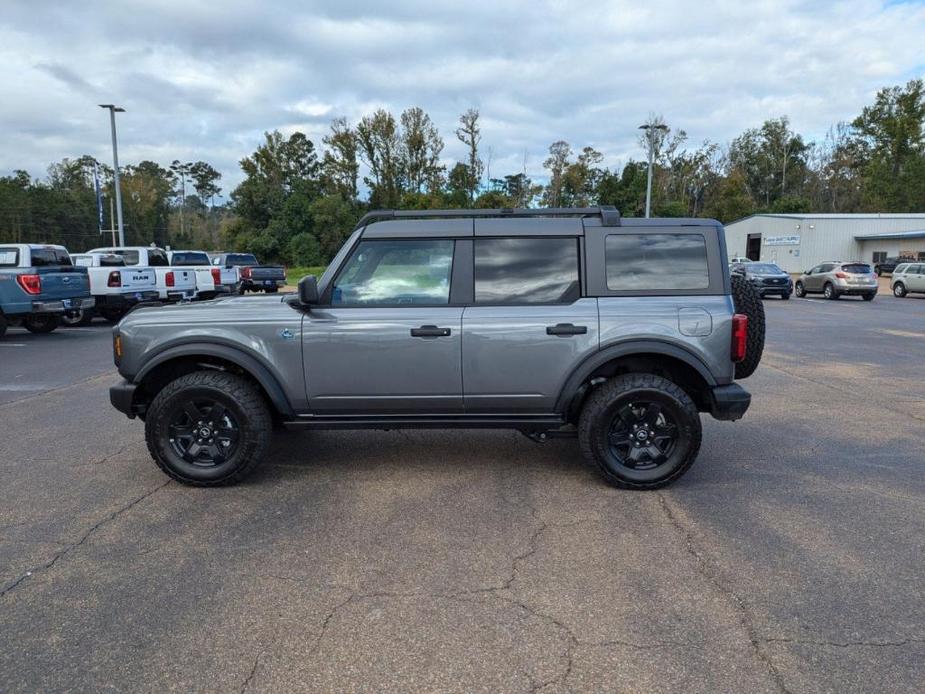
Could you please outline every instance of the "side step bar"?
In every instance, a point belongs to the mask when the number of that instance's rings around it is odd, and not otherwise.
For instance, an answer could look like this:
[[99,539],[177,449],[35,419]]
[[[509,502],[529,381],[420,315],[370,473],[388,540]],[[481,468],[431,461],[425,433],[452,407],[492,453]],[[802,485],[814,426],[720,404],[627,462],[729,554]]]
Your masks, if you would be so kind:
[[482,415],[447,414],[443,415],[304,415],[295,420],[286,421],[282,424],[288,428],[342,429],[374,429],[385,430],[407,428],[491,428],[512,429],[524,432],[548,432],[562,427],[566,423],[560,415]]

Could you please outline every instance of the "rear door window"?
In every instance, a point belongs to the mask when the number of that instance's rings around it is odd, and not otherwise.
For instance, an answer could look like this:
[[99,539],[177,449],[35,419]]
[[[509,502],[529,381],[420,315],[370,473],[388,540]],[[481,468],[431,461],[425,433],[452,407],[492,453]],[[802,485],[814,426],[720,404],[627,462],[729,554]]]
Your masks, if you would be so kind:
[[700,290],[709,288],[709,272],[705,237],[701,234],[686,233],[682,234],[651,233],[647,234],[612,234],[605,238],[605,256],[607,288],[614,291],[631,290],[659,291],[664,290]]
[[580,298],[578,240],[574,237],[561,238],[555,237],[532,238],[528,237],[488,237],[474,239],[474,291],[476,304],[544,304],[571,303]]

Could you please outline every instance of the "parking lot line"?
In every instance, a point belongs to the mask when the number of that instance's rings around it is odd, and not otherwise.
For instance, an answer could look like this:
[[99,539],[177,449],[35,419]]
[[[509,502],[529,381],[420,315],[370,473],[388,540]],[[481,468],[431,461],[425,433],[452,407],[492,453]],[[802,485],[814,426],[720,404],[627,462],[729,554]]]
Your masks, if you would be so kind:
[[12,343],[0,342],[0,347],[22,347],[27,346],[23,343]]

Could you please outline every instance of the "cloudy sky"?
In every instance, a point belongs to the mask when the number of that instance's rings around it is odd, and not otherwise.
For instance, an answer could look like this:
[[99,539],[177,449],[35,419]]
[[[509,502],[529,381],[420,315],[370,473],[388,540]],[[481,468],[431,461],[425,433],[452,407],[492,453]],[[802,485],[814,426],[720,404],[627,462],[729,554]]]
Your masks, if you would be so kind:
[[741,0],[691,2],[663,0],[442,2],[438,0],[245,2],[234,0],[206,4],[188,0],[81,2],[4,0],[0,20],[0,133],[0,176],[20,167],[41,176],[50,162],[87,153],[107,161],[111,156],[108,119],[97,103],[114,102],[128,109],[119,119],[121,161],[207,160],[223,172],[226,192],[240,179],[237,161],[256,147],[264,130],[305,131],[318,145],[333,116],[354,120],[382,105],[396,113],[418,104],[432,115],[447,142],[447,162],[463,157],[462,145],[452,136],[458,114],[473,105],[482,111],[483,150],[493,149],[492,175],[519,172],[526,151],[528,173],[539,177],[548,143],[563,138],[577,148],[589,144],[603,152],[610,166],[643,156],[636,143],[636,128],[650,112],[662,113],[669,124],[686,130],[694,144],[706,139],[724,142],[767,118],[788,114],[796,130],[811,138],[821,136],[833,122],[853,118],[880,88],[925,75],[925,6],[922,2]]

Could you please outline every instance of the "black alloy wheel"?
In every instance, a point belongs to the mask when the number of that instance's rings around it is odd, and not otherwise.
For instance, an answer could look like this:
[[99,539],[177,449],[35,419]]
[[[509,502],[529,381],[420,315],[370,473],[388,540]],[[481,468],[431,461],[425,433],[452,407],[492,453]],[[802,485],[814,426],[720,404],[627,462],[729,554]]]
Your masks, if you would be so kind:
[[608,436],[608,441],[611,453],[620,465],[633,470],[651,470],[665,463],[674,451],[678,442],[679,430],[669,410],[657,402],[645,399],[627,401],[618,409],[613,418]]
[[236,420],[228,409],[220,403],[210,398],[199,398],[178,404],[173,411],[168,428],[170,445],[176,455],[188,463],[200,467],[212,467],[223,464],[236,452],[240,435],[240,429]]

